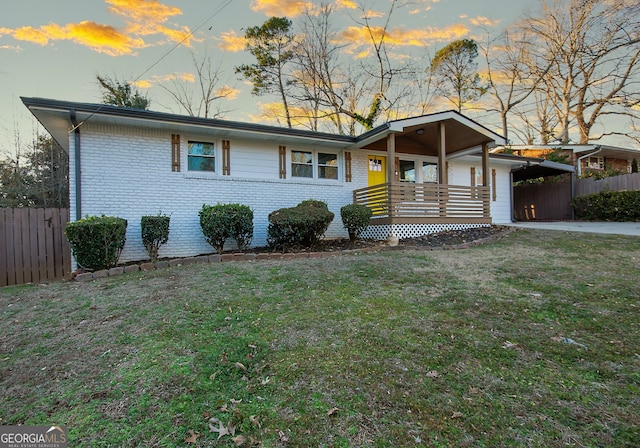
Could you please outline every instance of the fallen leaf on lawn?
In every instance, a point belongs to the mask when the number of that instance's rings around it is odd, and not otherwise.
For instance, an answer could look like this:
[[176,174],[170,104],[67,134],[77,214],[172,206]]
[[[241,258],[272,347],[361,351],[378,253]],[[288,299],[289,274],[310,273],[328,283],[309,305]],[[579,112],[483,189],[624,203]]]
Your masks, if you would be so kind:
[[288,438],[283,431],[279,430],[278,433],[278,435],[280,439],[280,441],[285,442],[287,442],[289,440]]
[[255,415],[251,415],[249,418],[250,422],[255,426],[259,428],[261,428],[261,425],[258,419]]
[[219,410],[222,412],[228,412],[228,408],[226,403],[220,407]]
[[433,370],[428,372],[427,372],[426,376],[429,378],[437,378],[439,377],[439,373],[437,371]]
[[251,436],[249,438],[251,446],[252,445],[260,445],[260,441],[257,439]]
[[212,381],[216,379],[218,372],[214,372],[216,373],[211,374],[209,378],[211,379],[209,380],[213,380]]
[[249,344],[248,347],[253,349],[256,350],[257,348],[257,346],[253,344]]
[[239,400],[231,399],[230,398],[230,402],[233,404],[238,404],[242,402],[242,399]]
[[234,424],[230,421],[227,424],[227,428],[229,432],[232,436],[235,436],[236,428]]
[[[210,432],[217,432],[218,434],[218,440],[222,437],[229,434],[229,431],[227,427],[223,425],[223,423],[218,419],[214,417],[213,417],[209,420],[209,424]],[[218,427],[214,426],[218,424]]]
[[241,446],[246,443],[247,438],[241,435],[237,435],[239,436],[232,438],[232,440],[236,446]]
[[463,416],[463,413],[456,411],[455,413],[454,411],[451,417],[452,418],[459,418]]
[[228,309],[230,313],[233,313],[232,308],[230,305]]
[[202,414],[205,419],[210,419],[212,415],[211,414],[211,413],[207,411],[203,411]]
[[470,387],[469,389],[469,393],[474,394],[476,394],[480,392],[479,388],[474,387]]
[[228,361],[227,355],[226,351],[222,353],[221,363],[227,363]]
[[230,321],[233,319],[231,317],[227,316],[226,318],[225,316],[225,321]]
[[517,346],[517,343],[513,343],[513,342],[507,340],[503,345],[503,348],[512,348]]
[[190,436],[184,439],[185,444],[186,443],[190,443],[195,444],[197,443],[197,438],[201,435],[198,433],[194,433],[194,431],[193,430],[189,430]]
[[233,365],[238,369],[246,372],[247,370],[246,366],[243,364],[239,362],[237,362]]
[[266,378],[262,379],[261,384],[262,385],[264,386],[265,385],[269,383],[270,382],[270,378],[268,375]]
[[333,407],[333,408],[328,410],[327,413],[328,416],[331,416],[337,413],[339,409],[337,407]]

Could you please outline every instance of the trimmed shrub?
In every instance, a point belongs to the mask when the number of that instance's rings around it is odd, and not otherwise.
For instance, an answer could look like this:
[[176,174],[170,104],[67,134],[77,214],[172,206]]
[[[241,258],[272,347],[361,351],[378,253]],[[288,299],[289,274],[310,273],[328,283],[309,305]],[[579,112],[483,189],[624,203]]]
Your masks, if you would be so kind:
[[239,204],[220,204],[213,206],[204,204],[199,213],[201,228],[207,242],[215,248],[219,254],[223,254],[225,241],[226,243],[227,238],[234,238],[240,250],[245,250],[251,242],[253,235],[253,212],[249,207]]
[[369,225],[372,214],[372,210],[367,206],[360,204],[349,204],[342,207],[340,211],[343,224],[345,228],[348,232],[350,241],[354,242]]
[[310,249],[314,247],[322,237],[335,216],[333,212],[329,211],[326,202],[315,200],[306,200],[292,208],[283,208],[270,213],[268,231],[267,242],[270,248],[284,252],[289,248],[297,246]]
[[640,220],[640,191],[604,191],[599,193],[576,197],[572,202],[577,217],[575,218],[592,221],[636,221]]
[[227,211],[230,215],[230,227],[229,231],[230,237],[236,241],[238,249],[241,251],[245,251],[250,245],[253,238],[254,227],[253,224],[253,212],[249,206],[238,204],[229,204],[225,206]]
[[157,261],[160,246],[164,244],[168,241],[170,222],[170,217],[160,214],[153,216],[141,216],[141,234],[143,243],[152,261]]
[[77,221],[68,223],[65,232],[77,265],[86,270],[95,270],[108,269],[116,266],[120,255],[125,244],[127,221],[121,218],[101,215],[103,216],[89,216]]

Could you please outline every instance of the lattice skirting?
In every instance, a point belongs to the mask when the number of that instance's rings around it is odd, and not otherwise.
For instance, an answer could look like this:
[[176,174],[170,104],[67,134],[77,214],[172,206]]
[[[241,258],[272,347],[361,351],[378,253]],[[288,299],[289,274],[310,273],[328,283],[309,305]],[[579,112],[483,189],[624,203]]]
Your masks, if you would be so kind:
[[458,230],[490,226],[490,224],[387,224],[385,225],[371,225],[364,231],[361,237],[367,239],[382,240],[386,240],[391,233],[392,233],[400,239],[416,237],[447,230]]

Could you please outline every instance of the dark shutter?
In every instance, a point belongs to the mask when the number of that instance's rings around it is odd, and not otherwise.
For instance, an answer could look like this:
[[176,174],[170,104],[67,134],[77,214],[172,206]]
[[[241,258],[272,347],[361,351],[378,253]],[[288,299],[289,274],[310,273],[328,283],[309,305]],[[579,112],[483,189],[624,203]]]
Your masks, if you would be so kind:
[[180,172],[180,134],[171,134],[172,160],[172,172]]

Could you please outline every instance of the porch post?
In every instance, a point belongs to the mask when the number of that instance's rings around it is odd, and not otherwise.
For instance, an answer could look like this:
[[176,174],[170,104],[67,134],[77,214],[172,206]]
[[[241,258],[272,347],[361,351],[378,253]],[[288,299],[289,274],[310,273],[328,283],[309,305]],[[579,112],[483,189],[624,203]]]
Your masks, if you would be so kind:
[[444,122],[438,122],[437,136],[438,164],[438,183],[443,185],[448,183],[447,179],[446,162],[446,146],[445,127]]
[[395,210],[392,204],[392,194],[393,190],[392,185],[395,180],[395,134],[391,133],[387,138],[387,186],[388,184],[387,193],[387,198],[386,196],[388,214],[389,218],[393,218],[395,214]]
[[446,150],[446,145],[445,126],[444,122],[440,121],[437,127],[438,172],[438,189],[439,213],[440,217],[446,217],[447,213],[447,203],[448,197],[447,193],[448,191],[446,186],[448,182],[447,175]]
[[395,180],[396,176],[395,168],[395,134],[391,133],[387,138],[387,183],[391,183]]
[[483,186],[485,190],[488,194],[483,195],[483,208],[484,212],[483,214],[485,218],[490,218],[490,198],[488,192],[488,188],[490,185],[489,166],[489,149],[487,143],[483,143],[482,148],[482,168]]
[[489,165],[489,149],[487,143],[483,143],[482,148],[482,158],[483,180],[483,186],[487,187],[490,186]]

